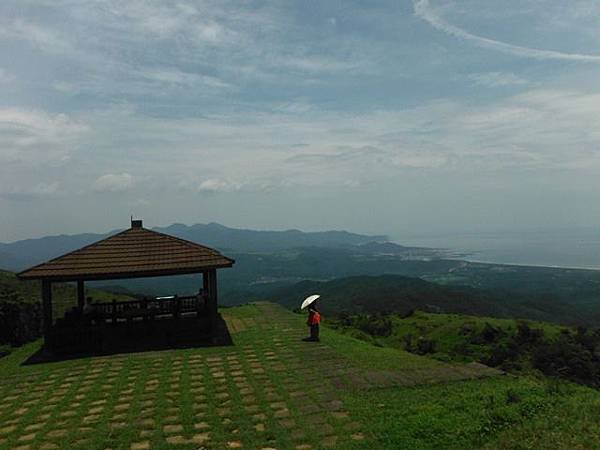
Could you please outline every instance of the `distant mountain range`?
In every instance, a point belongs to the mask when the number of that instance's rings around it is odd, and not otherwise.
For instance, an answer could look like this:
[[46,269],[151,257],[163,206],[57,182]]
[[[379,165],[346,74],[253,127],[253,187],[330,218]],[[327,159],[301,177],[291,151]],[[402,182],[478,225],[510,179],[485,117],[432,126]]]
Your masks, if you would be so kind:
[[[157,227],[152,229],[161,232],[215,248],[223,252],[242,253],[274,253],[286,250],[310,247],[329,248],[355,248],[357,252],[371,254],[412,254],[416,252],[429,253],[431,250],[406,247],[389,242],[387,236],[377,235],[364,235],[341,231],[305,232],[298,230],[274,231],[264,231],[230,228],[217,223],[191,225],[175,224],[165,227]],[[107,237],[122,230],[114,230],[105,234],[90,234],[62,235],[22,240],[10,243],[0,243],[0,269],[19,271]]]

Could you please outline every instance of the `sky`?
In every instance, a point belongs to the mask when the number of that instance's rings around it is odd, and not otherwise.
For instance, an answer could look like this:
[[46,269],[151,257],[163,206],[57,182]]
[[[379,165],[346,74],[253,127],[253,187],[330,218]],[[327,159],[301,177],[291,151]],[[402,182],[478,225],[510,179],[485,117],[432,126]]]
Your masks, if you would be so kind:
[[264,229],[338,229],[391,235],[401,240],[403,234],[587,227],[599,227],[600,214],[600,2],[594,0],[511,0],[273,1],[3,0],[0,4],[0,242],[52,234],[107,231],[128,226],[130,214],[143,219],[146,226],[219,222],[229,226]]

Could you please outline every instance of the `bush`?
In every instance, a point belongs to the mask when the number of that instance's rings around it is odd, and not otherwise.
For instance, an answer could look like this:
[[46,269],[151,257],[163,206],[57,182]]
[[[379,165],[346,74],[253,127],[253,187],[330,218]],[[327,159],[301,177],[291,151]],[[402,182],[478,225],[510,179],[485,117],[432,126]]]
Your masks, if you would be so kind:
[[376,314],[374,315],[364,315],[354,316],[352,319],[352,325],[362,331],[373,336],[386,337],[391,335],[393,330],[393,323],[389,317],[381,314]]
[[542,329],[534,329],[530,327],[527,323],[523,321],[519,321],[517,324],[517,332],[514,338],[515,342],[519,345],[529,345],[539,343],[544,339],[544,333]]
[[534,367],[549,376],[566,378],[581,383],[599,387],[600,385],[600,357],[595,353],[589,350],[575,338],[564,338],[541,345],[534,351],[532,359]]
[[30,341],[37,339],[41,334],[41,325],[42,317],[41,308],[39,304],[24,303],[0,300],[0,344],[9,344],[13,346],[18,346]]
[[422,355],[426,354],[435,353],[435,341],[421,337],[417,340],[416,350],[414,351],[418,354]]

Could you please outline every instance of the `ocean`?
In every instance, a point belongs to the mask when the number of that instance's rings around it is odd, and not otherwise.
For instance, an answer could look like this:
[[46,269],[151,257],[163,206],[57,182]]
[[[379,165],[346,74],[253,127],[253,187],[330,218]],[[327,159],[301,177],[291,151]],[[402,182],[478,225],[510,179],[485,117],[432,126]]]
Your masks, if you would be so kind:
[[576,268],[600,269],[600,226],[596,229],[584,229],[552,231],[523,231],[472,233],[457,233],[422,235],[411,235],[395,236],[395,241],[402,245],[420,246],[446,249],[457,254],[457,258],[478,262]]

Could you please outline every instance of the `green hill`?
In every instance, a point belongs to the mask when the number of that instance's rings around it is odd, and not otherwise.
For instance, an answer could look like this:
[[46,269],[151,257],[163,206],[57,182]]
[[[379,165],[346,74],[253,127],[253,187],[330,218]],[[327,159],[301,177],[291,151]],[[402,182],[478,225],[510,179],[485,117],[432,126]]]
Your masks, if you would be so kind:
[[337,279],[325,282],[313,281],[305,281],[268,292],[261,295],[287,307],[292,308],[298,307],[304,297],[314,293],[322,294],[323,299],[320,303],[320,307],[326,315],[353,314],[395,313],[404,314],[416,309],[434,312],[441,312],[510,318],[518,318],[547,321],[556,321],[560,317],[566,318],[565,311],[569,309],[568,305],[556,302],[550,299],[533,302],[525,295],[500,291],[491,291],[465,286],[456,286],[442,285],[415,278],[393,275],[360,276]]

